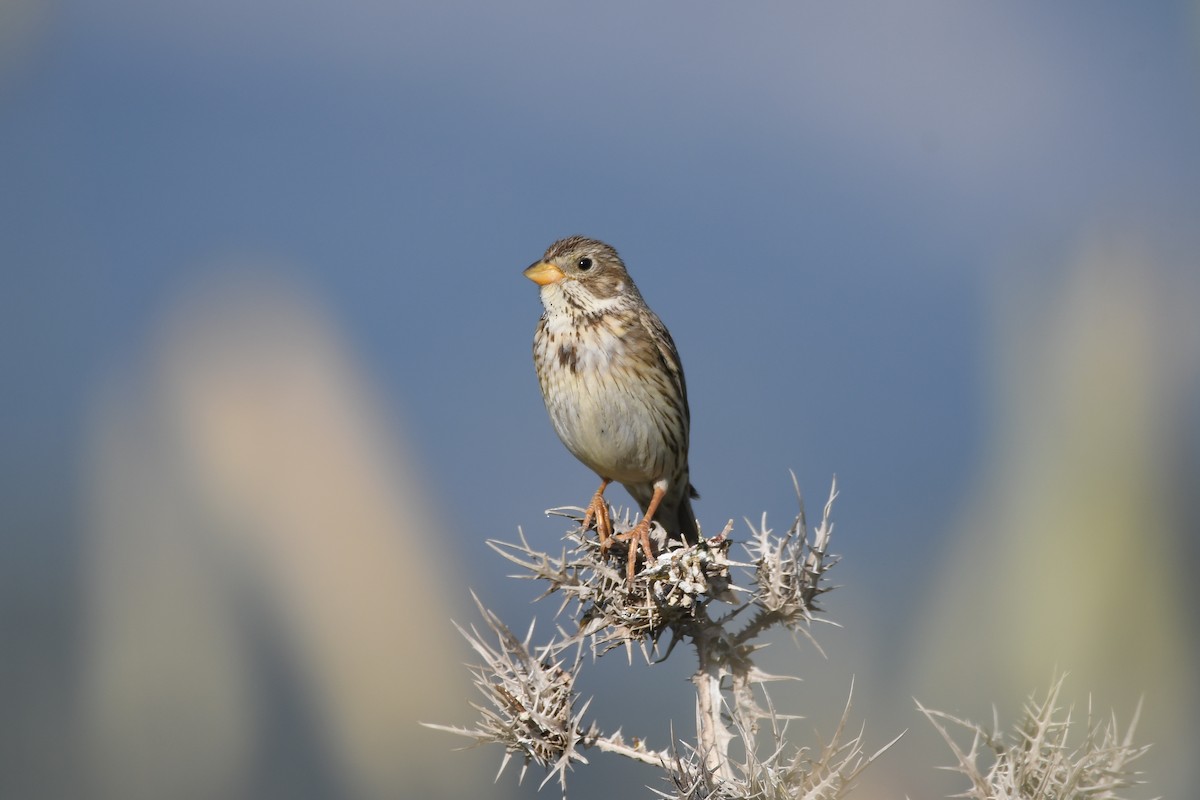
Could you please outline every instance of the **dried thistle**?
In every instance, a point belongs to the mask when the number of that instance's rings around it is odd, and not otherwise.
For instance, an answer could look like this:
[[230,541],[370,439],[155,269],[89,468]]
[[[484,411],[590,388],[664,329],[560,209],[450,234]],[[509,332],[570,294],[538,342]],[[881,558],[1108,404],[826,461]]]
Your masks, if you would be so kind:
[[[1009,737],[1002,736],[996,720],[989,730],[978,724],[917,705],[941,735],[956,757],[957,764],[947,768],[962,773],[972,784],[961,796],[979,800],[1024,800],[1028,798],[1084,798],[1091,800],[1120,800],[1117,791],[1139,785],[1138,774],[1129,765],[1146,752],[1149,746],[1135,746],[1132,739],[1140,711],[1140,703],[1125,733],[1121,734],[1114,714],[1103,720],[1093,720],[1090,696],[1083,740],[1075,745],[1070,740],[1073,708],[1060,706],[1059,697],[1066,675],[1059,675],[1041,702],[1032,696],[1027,701],[1023,716]],[[951,735],[947,723],[964,729],[971,735],[971,743],[965,750]],[[985,749],[990,752],[992,763],[986,770],[980,765]]]
[[[835,482],[817,528],[810,539],[798,486],[799,514],[780,537],[762,522],[745,545],[748,562],[729,560],[731,522],[719,535],[690,546],[668,547],[660,536],[657,558],[644,565],[631,585],[624,574],[627,552],[622,541],[606,550],[582,529],[583,509],[555,509],[548,513],[569,517],[576,523],[558,557],[534,549],[519,530],[517,543],[489,542],[491,547],[520,569],[515,577],[544,583],[542,598],[559,595],[557,617],[575,620],[574,627],[560,623],[552,640],[536,650],[531,648],[532,627],[524,640],[517,639],[490,610],[479,607],[497,645],[488,644],[475,628],[461,631],[484,661],[473,669],[476,685],[487,700],[476,728],[434,726],[475,740],[502,744],[507,749],[502,767],[517,753],[530,763],[543,765],[565,790],[567,769],[586,760],[580,750],[592,747],[660,767],[674,791],[665,798],[841,798],[857,775],[891,744],[867,758],[861,734],[845,735],[850,703],[831,740],[814,751],[787,743],[787,716],[777,714],[764,687],[769,682],[788,678],[761,672],[753,663],[760,636],[775,625],[804,635],[819,611],[814,600],[829,589],[826,574],[838,560],[829,554],[832,504],[837,494]],[[699,665],[692,679],[697,695],[697,741],[659,750],[583,723],[588,704],[580,702],[573,688],[585,646],[597,657],[622,644],[630,655],[635,644],[647,660],[665,661],[681,641],[695,648]],[[628,512],[610,511],[616,531],[628,531],[633,525]],[[732,742],[741,741],[742,761],[729,757]],[[730,572],[740,570],[747,585],[737,587]],[[736,632],[732,624],[750,612],[749,620]]]
[[[647,660],[654,660],[657,644],[664,633],[686,634],[703,616],[703,609],[710,600],[732,601],[735,597],[730,575],[728,528],[720,535],[688,547],[660,548],[660,554],[640,572],[632,586],[627,583],[624,572],[627,543],[617,541],[607,552],[579,526],[565,534],[566,546],[557,558],[534,549],[519,530],[517,542],[488,541],[490,547],[523,570],[514,577],[545,582],[546,588],[540,599],[556,593],[562,598],[556,615],[570,614],[579,624],[573,640],[588,640],[596,656],[616,647],[638,645]],[[633,527],[627,512],[611,511],[616,532],[625,532]],[[582,522],[582,509],[558,508],[546,513]]]
[[[475,728],[435,725],[427,726],[472,738],[476,744],[500,743],[506,750],[499,772],[504,770],[514,754],[522,755],[524,760],[520,775],[522,781],[530,761],[548,769],[547,781],[556,774],[565,791],[565,773],[574,761],[587,762],[578,749],[585,736],[580,723],[587,704],[574,713],[577,697],[573,687],[581,655],[577,647],[573,661],[568,666],[562,655],[571,648],[569,642],[555,640],[536,650],[531,647],[533,624],[522,641],[472,594],[492,637],[485,637],[474,625],[468,630],[455,625],[483,661],[472,669],[475,686],[487,701],[487,705],[471,704],[481,714]],[[494,646],[487,640],[494,637]]]
[[[863,770],[899,740],[899,736],[870,755],[866,754],[863,728],[852,736],[847,734],[851,705],[849,697],[842,715],[830,739],[814,751],[804,747],[790,749],[786,747],[788,719],[769,712],[771,740],[776,745],[761,756],[755,748],[747,748],[744,759],[731,765],[733,774],[723,777],[712,769],[694,748],[687,748],[686,754],[676,753],[670,777],[673,793],[656,792],[660,797],[672,800],[697,800],[701,798],[727,798],[731,800],[829,800],[845,796]],[[754,741],[754,734],[739,724],[739,736],[745,741]]]

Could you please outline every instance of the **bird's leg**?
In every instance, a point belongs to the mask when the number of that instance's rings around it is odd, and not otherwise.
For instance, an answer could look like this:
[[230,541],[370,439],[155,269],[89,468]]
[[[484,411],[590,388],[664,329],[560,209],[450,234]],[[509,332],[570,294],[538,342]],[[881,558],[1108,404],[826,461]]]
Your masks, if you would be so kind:
[[655,482],[652,497],[642,518],[633,529],[625,533],[613,536],[619,541],[629,541],[629,550],[627,566],[627,578],[629,583],[633,582],[635,572],[636,556],[639,545],[643,552],[647,561],[653,557],[652,544],[649,535],[650,526],[657,509],[666,493],[665,482]]
[[610,547],[610,542],[613,532],[608,506],[603,496],[605,489],[612,480],[604,478],[586,510],[582,526],[584,532],[594,520],[600,541],[602,553]]

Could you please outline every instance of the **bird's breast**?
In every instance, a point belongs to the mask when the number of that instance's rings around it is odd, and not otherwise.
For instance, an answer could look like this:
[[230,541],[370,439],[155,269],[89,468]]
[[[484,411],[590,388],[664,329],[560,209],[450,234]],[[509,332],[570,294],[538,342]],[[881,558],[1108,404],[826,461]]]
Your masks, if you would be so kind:
[[623,483],[654,480],[663,473],[664,431],[669,426],[647,393],[648,386],[621,326],[600,316],[592,325],[548,315],[535,340],[534,356],[546,406],[556,432],[570,451],[593,471]]

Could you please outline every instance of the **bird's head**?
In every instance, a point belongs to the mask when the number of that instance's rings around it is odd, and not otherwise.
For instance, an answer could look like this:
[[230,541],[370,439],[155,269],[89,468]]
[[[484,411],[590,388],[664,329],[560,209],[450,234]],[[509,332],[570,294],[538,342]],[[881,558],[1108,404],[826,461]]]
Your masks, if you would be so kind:
[[569,296],[587,295],[596,300],[602,301],[637,292],[620,257],[614,248],[600,241],[579,236],[572,236],[556,242],[549,247],[542,258],[524,271],[526,277],[543,287],[557,287]]

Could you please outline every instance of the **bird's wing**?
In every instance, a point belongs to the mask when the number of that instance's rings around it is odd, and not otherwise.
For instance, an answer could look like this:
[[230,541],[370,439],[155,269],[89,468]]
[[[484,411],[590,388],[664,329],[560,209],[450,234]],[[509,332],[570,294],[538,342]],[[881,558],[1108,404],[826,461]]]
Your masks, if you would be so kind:
[[667,328],[655,314],[648,309],[644,309],[640,315],[640,322],[655,344],[664,367],[671,376],[678,391],[682,402],[684,421],[690,426],[690,411],[688,403],[686,384],[681,361],[674,342]]

